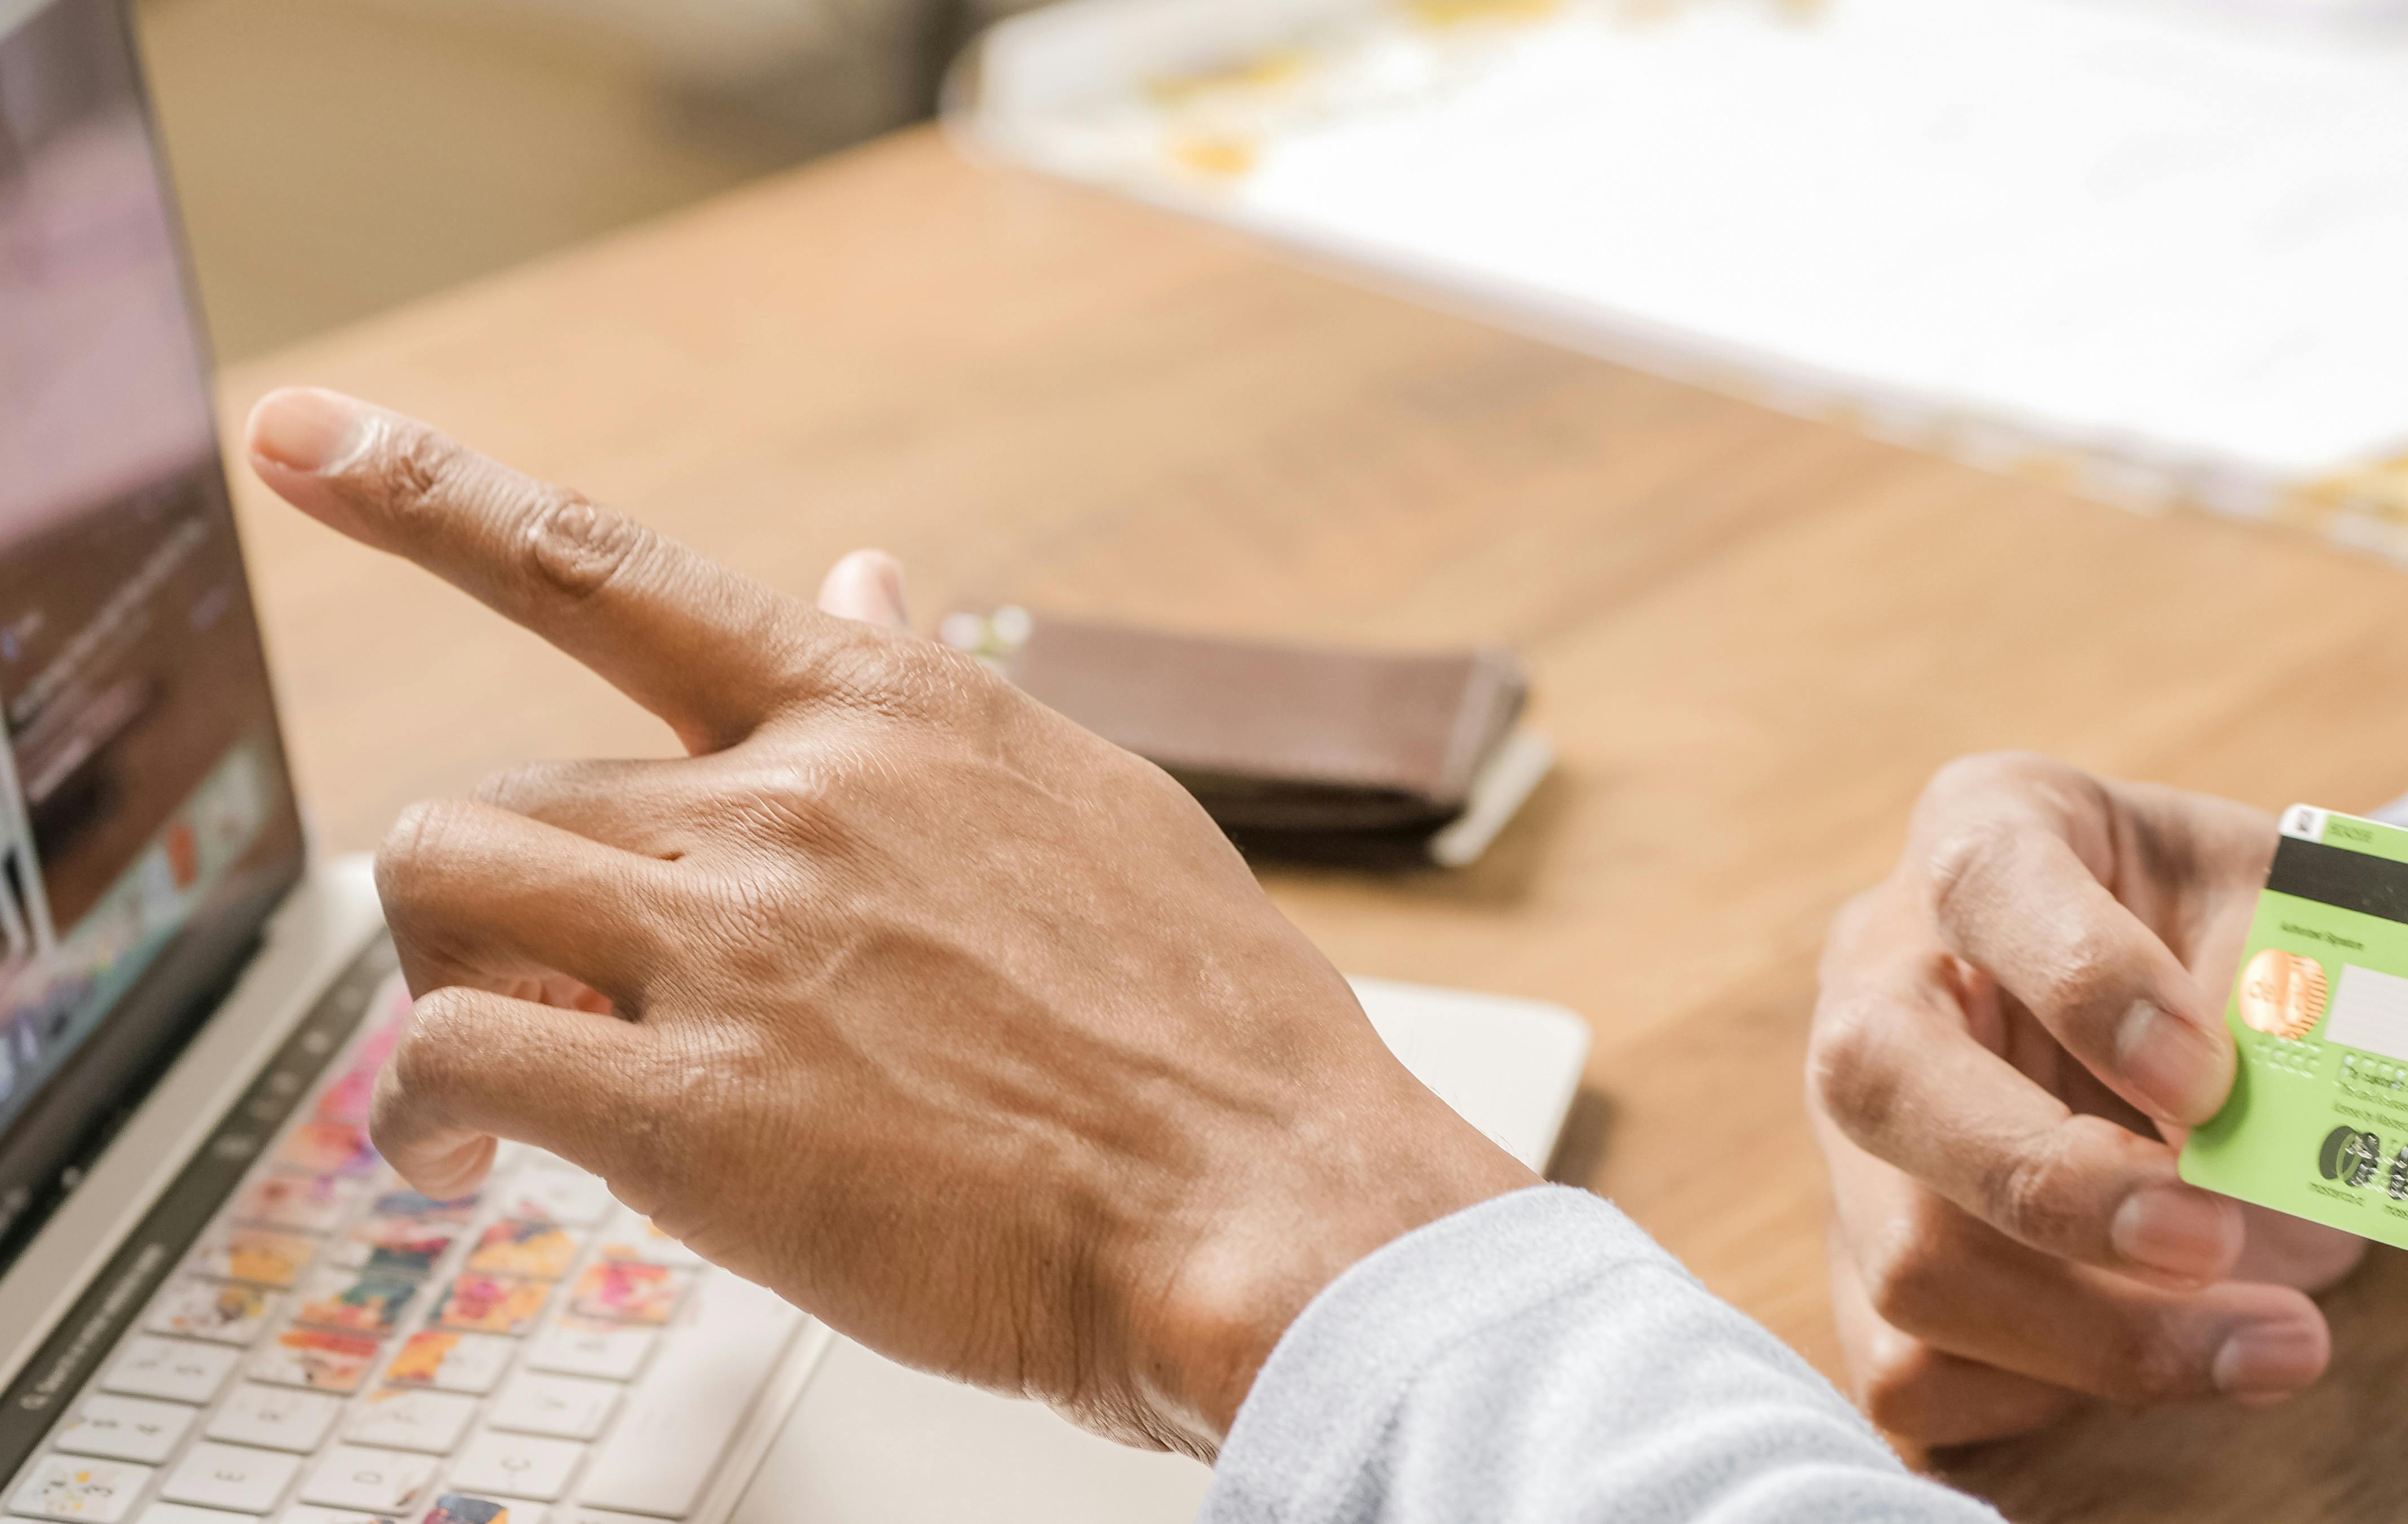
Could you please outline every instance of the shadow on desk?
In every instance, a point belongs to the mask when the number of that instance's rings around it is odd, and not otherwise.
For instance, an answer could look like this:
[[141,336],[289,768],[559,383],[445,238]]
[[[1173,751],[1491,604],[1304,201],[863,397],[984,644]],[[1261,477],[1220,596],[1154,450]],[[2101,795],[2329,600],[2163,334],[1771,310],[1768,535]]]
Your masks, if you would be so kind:
[[2301,1524],[2328,1520],[2393,1520],[2408,1510],[2408,1402],[2403,1402],[2403,1372],[2408,1372],[2408,1255],[2377,1246],[2358,1273],[2324,1301],[2333,1326],[2333,1369],[2315,1389],[2275,1407],[2252,1409],[2225,1403],[2139,1410],[2104,1407],[2042,1435],[1933,1457],[1935,1473],[1954,1485],[1990,1498],[2017,1524],[2114,1517],[2121,1524],[2181,1520],[2187,1524]]
[[1425,833],[1407,833],[1385,838],[1345,833],[1317,839],[1288,833],[1265,835],[1234,829],[1230,837],[1267,882],[1284,875],[1289,880],[1358,889],[1398,899],[1510,912],[1523,904],[1542,876],[1550,845],[1560,836],[1576,790],[1560,767],[1543,780],[1485,853],[1469,866],[1445,870],[1428,861]]

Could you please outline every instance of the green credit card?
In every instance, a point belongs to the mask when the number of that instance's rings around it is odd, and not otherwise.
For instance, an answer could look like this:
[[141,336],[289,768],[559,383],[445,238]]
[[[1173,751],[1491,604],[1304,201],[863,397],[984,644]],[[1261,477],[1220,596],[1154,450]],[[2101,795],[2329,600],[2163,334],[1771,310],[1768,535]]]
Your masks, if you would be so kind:
[[2408,1246],[2408,829],[2297,805],[2283,815],[2279,844],[2254,917],[2225,1016],[2240,1049],[2234,1090],[2221,1112],[2192,1134],[2180,1158],[2180,1175],[2189,1183],[2397,1246]]

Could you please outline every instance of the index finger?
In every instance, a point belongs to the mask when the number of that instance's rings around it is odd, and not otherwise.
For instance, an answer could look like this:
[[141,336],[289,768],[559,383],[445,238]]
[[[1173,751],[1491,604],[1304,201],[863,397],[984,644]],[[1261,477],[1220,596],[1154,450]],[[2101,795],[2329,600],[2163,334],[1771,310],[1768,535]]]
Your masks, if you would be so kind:
[[732,746],[800,691],[819,648],[860,634],[631,521],[598,509],[573,492],[513,472],[409,419],[324,391],[303,389],[272,393],[254,409],[248,437],[252,464],[265,482],[304,512],[368,545],[407,558],[550,641],[669,723],[693,752]]
[[[2015,1240],[2043,1252],[2168,1284],[2197,1285],[2228,1275],[2242,1246],[2242,1223],[2236,1204],[2179,1181],[2172,1149],[2102,1117],[2078,1114],[1975,1037],[1946,972],[1947,955],[1933,942],[1903,889],[1885,888],[1843,913],[1824,962],[1807,1062],[1810,1111],[1852,1144]],[[1842,1167],[1825,1140],[1836,1183]]]
[[[2176,1126],[2195,1126],[2214,1115],[2229,1092],[2237,1060],[2233,1039],[2198,982],[2161,938],[2116,897],[2075,844],[2076,830],[2113,841],[2114,805],[2101,786],[2065,768],[2063,776],[1996,780],[2005,786],[1975,788],[1951,807],[1928,862],[1930,914],[1948,950],[1988,974],[2099,1078],[2147,1115]],[[2096,797],[2069,800],[2063,788],[2090,790]]]

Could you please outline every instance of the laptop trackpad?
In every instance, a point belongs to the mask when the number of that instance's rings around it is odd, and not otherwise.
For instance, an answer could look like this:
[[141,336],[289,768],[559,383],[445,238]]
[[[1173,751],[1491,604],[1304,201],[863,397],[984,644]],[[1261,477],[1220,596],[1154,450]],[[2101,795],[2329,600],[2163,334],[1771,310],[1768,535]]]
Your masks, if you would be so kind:
[[1211,1474],[1184,1458],[1129,1450],[1081,1431],[1037,1404],[1000,1398],[903,1368],[841,1339],[827,1356],[735,1516],[735,1524],[960,1524],[965,1518],[1004,1524],[1185,1524],[1198,1512]]

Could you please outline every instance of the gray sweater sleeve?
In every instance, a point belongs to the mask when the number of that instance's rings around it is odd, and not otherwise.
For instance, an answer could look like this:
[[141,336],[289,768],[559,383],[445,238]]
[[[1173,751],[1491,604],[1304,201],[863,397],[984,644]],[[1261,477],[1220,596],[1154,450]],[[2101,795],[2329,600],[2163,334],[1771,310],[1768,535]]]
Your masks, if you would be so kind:
[[1379,1250],[1324,1290],[1278,1344],[1233,1426],[1201,1517],[1202,1524],[1826,1524],[1830,1521],[1999,1524],[1989,1507],[1909,1473],[1852,1406],[1790,1349],[1708,1291],[1618,1210],[1589,1193],[1549,1186],[1498,1199],[1426,1227]]

